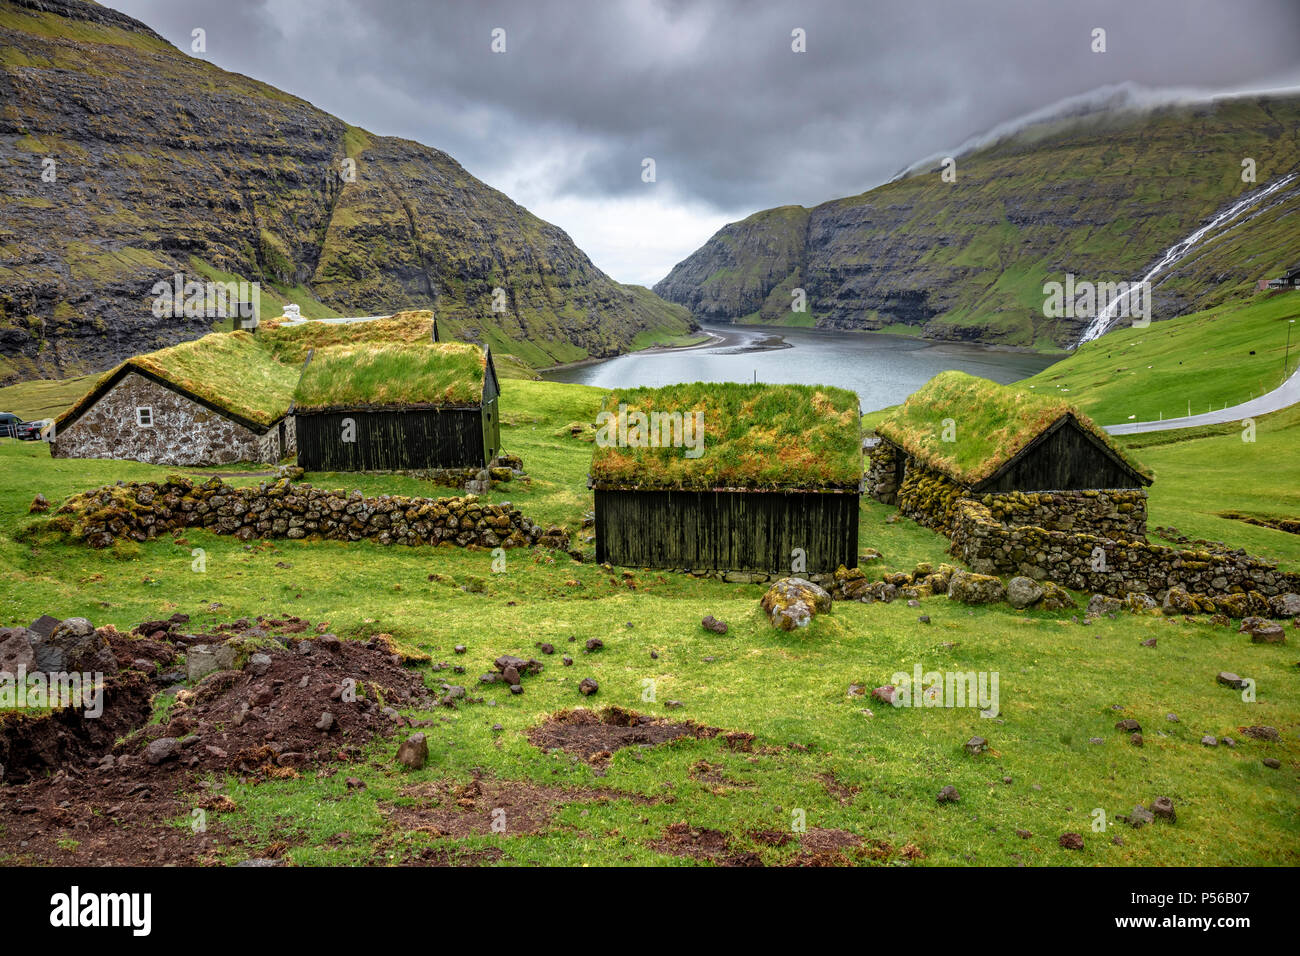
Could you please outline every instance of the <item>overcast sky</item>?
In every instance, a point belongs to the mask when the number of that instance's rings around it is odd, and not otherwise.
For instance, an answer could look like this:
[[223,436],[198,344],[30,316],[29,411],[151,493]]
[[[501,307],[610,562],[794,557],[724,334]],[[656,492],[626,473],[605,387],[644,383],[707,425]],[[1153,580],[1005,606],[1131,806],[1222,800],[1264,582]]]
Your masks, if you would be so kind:
[[[920,158],[946,151],[992,127],[1067,97],[1126,81],[1150,88],[1247,89],[1300,85],[1300,0],[840,0],[758,3],[739,0],[520,0],[516,2],[400,0],[107,0],[108,5],[139,18],[188,53],[194,27],[206,30],[206,60],[273,84],[374,133],[407,137],[447,151],[475,175],[566,230],[599,267],[621,281],[653,284],[724,224],[773,205],[814,203],[865,191]],[[1106,53],[1093,53],[1093,29],[1105,28]],[[654,158],[656,182],[642,182],[642,163]],[[493,30],[504,29],[505,53],[492,52]],[[796,28],[805,32],[806,53],[792,51]]]

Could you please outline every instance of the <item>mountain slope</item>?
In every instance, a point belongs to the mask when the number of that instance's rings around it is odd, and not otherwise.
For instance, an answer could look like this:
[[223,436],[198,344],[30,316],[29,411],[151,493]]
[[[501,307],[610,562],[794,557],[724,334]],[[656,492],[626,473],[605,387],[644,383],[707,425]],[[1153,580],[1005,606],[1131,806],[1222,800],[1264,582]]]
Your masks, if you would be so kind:
[[[474,178],[445,153],[407,140],[370,135],[282,91],[183,54],[137,20],[82,0],[3,0],[0,4],[0,157],[6,187],[0,197],[0,382],[42,374],[97,370],[133,354],[210,332],[212,319],[156,318],[150,313],[153,283],[181,272],[194,279],[260,281],[263,314],[276,315],[283,301],[296,301],[307,315],[374,314],[437,305],[449,330],[541,365],[605,355],[683,334],[691,323],[684,309],[607,278],[561,231]],[[504,312],[493,310],[493,289],[505,289]],[[344,159],[355,161],[355,181],[344,181]],[[55,182],[41,179],[52,158]]]
[[[1041,121],[958,158],[956,182],[943,182],[938,164],[858,195],[812,207],[780,206],[726,226],[654,287],[662,297],[686,305],[699,318],[756,322],[791,321],[791,289],[806,289],[810,316],[818,326],[868,329],[903,324],[930,337],[1046,347],[1076,342],[1087,319],[1044,317],[1042,283],[1063,280],[1067,271],[1092,282],[1136,280],[1171,246],[1237,197],[1300,168],[1300,96],[1244,98],[1146,110],[1128,108]],[[1195,250],[1154,284],[1154,319],[1216,305],[1300,258],[1300,181],[1272,197],[1279,201],[1265,213]],[[1243,158],[1254,159],[1258,185],[1241,182]]]

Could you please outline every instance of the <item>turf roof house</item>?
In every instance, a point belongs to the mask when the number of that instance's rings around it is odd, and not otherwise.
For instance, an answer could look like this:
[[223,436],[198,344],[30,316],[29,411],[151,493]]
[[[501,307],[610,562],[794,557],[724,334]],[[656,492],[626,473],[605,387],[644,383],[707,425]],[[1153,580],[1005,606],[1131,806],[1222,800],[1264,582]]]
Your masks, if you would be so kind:
[[295,393],[294,410],[298,442],[298,465],[310,471],[390,471],[483,468],[491,464],[500,451],[498,403],[500,388],[490,351],[468,343],[427,343],[378,346],[370,343],[329,347],[314,351],[308,359]]
[[871,451],[866,487],[871,496],[947,534],[955,505],[960,498],[978,498],[1008,524],[1030,524],[1050,530],[1087,532],[1109,537],[1142,538],[1146,529],[1146,490],[1152,477],[1118,447],[1102,429],[1063,400],[1003,385],[951,370],[935,377],[874,429],[879,439]]
[[597,561],[623,566],[731,573],[830,573],[840,565],[856,568],[862,465],[858,399],[843,389],[816,386],[715,384],[693,384],[617,391],[608,396],[601,415],[589,484],[594,490]]
[[294,424],[289,412],[298,369],[278,362],[245,331],[216,333],[128,360],[101,377],[91,390],[56,419],[52,457],[130,459],[161,465],[204,466],[244,461],[274,463],[295,451]]

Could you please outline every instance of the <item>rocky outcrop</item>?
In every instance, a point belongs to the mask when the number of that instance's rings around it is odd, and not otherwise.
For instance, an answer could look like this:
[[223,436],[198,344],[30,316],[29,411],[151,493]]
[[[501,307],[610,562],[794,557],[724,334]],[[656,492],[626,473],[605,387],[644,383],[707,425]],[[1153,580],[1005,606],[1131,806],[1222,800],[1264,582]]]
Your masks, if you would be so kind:
[[[691,326],[687,312],[641,288],[620,285],[598,270],[565,233],[471,176],[450,155],[408,140],[371,135],[287,93],[182,53],[137,20],[83,0],[22,0],[7,4],[0,25],[0,99],[0,164],[7,184],[0,196],[0,382],[39,375],[101,370],[126,357],[210,332],[214,316],[153,315],[153,286],[180,273],[195,281],[238,279],[261,283],[263,318],[278,315],[285,287],[310,315],[311,296],[341,314],[372,315],[438,305],[443,336],[482,342],[492,329],[493,345],[535,366],[623,352],[643,333],[680,334]],[[492,308],[497,287],[505,291],[504,312]]]
[[[687,306],[699,319],[764,322],[790,317],[792,287],[805,289],[809,314],[819,327],[864,329],[903,324],[930,338],[1024,345],[1073,344],[1089,319],[1044,317],[1042,283],[1072,274],[1092,282],[1136,280],[1169,247],[1256,184],[1223,180],[1223,155],[1203,144],[1218,138],[1233,142],[1234,157],[1255,158],[1259,187],[1293,170],[1300,147],[1300,96],[1240,99],[1151,112],[1119,110],[1030,128],[957,158],[956,182],[944,181],[936,164],[856,196],[812,206],[768,209],[725,227],[654,287],[661,296]],[[1249,289],[1259,277],[1293,264],[1294,252],[1260,237],[1300,211],[1300,182],[1275,195],[1278,204],[1224,241],[1187,257],[1154,289],[1153,318],[1160,319],[1216,304]],[[1223,182],[1222,189],[1205,189],[1206,182]]]

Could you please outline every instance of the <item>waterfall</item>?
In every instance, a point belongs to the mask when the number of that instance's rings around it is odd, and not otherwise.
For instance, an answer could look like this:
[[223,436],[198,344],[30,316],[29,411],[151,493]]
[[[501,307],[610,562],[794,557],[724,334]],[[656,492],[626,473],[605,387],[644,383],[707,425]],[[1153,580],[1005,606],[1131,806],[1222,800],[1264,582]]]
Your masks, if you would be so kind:
[[[1300,174],[1292,173],[1280,179],[1262,190],[1252,192],[1234,202],[1228,209],[1216,216],[1208,223],[1167,249],[1155,266],[1148,271],[1138,283],[1132,284],[1126,292],[1116,297],[1101,310],[1081,336],[1075,347],[1099,337],[1107,331],[1125,301],[1149,281],[1183,258],[1208,235],[1286,186],[1295,181]],[[1241,221],[1246,223],[1264,210],[1260,209]],[[1234,223],[1229,229],[1242,223]]]

